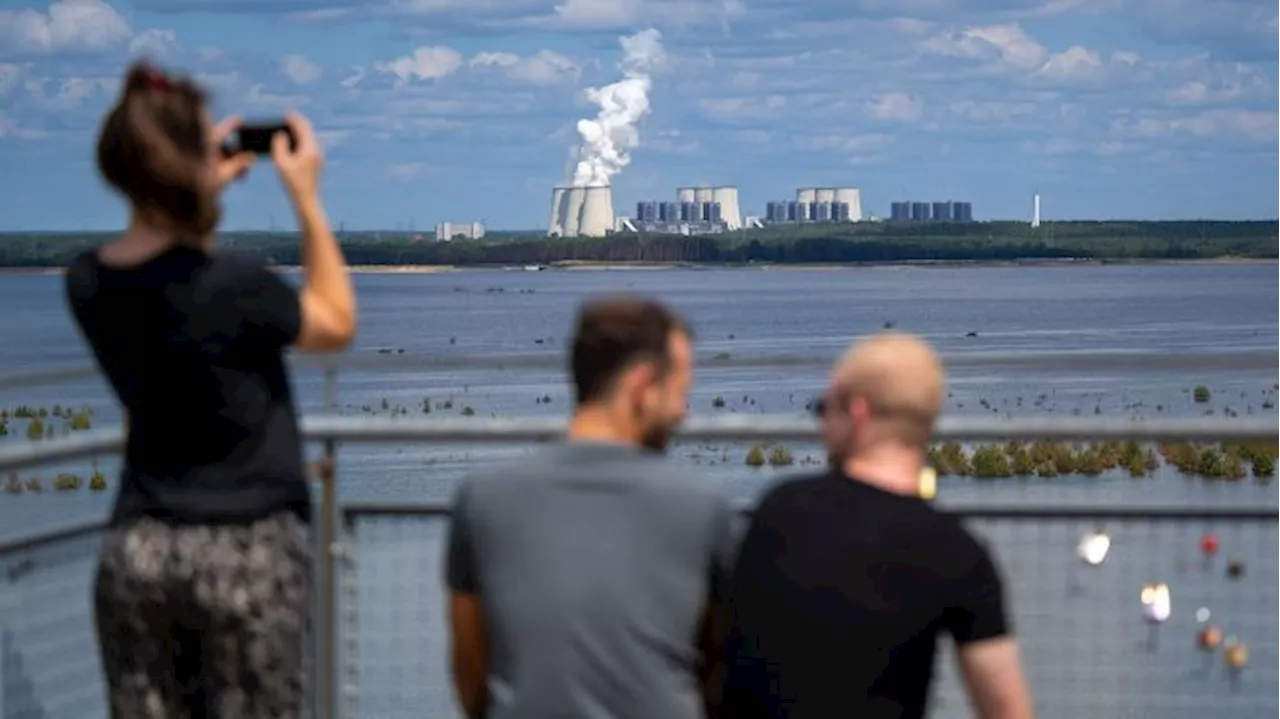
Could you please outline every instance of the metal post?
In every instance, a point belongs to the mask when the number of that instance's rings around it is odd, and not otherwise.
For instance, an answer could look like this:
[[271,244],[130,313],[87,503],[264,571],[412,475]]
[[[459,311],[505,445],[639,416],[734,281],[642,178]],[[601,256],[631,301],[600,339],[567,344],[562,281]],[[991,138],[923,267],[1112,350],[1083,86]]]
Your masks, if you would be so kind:
[[[336,441],[327,438],[323,443],[323,455],[319,467],[321,490],[320,519],[319,592],[319,611],[317,655],[316,719],[335,719],[338,696],[336,684],[336,650],[338,626],[336,604],[337,586],[335,568],[337,551],[336,492]],[[325,412],[332,412],[336,406],[336,370],[331,366],[325,369]]]

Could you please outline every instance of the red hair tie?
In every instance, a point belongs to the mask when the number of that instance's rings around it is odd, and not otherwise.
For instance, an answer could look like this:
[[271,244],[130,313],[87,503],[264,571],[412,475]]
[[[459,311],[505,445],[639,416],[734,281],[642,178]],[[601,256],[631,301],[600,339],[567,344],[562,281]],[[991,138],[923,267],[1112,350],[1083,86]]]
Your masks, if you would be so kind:
[[174,85],[161,73],[153,69],[148,69],[145,73],[144,77],[148,88],[154,90],[164,92],[170,91],[174,89]]

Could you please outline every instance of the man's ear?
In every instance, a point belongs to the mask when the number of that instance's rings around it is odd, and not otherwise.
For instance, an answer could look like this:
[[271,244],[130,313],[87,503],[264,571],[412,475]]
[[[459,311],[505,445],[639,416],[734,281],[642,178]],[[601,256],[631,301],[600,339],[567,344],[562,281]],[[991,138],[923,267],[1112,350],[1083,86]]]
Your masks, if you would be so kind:
[[656,366],[651,362],[638,362],[626,370],[620,379],[619,389],[632,403],[637,405],[643,402],[643,394],[653,383],[656,378]]
[[860,424],[864,424],[871,419],[871,412],[869,404],[864,397],[855,395],[851,395],[847,401],[846,410],[852,421]]

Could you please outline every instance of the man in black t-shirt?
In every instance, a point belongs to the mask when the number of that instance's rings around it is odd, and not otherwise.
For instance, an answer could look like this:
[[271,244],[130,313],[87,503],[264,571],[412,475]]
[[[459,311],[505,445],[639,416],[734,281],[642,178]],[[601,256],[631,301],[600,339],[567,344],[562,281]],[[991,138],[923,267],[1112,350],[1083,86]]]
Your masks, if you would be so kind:
[[925,451],[945,396],[942,364],[927,344],[908,335],[885,333],[855,345],[836,368],[818,408],[832,467],[827,474],[785,482],[762,499],[739,551],[730,598],[731,617],[724,713],[732,719],[857,717],[861,719],[911,719],[925,716],[938,635],[944,632],[952,636],[973,707],[982,719],[1025,719],[1032,716],[1031,700],[1006,614],[1000,577],[987,550],[955,519],[937,512],[918,496]]

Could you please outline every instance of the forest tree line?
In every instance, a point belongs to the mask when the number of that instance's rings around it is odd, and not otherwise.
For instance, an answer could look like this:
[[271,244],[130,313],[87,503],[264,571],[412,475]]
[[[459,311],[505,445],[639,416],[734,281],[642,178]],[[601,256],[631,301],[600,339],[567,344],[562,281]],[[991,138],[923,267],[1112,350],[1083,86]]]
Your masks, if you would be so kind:
[[[1032,229],[1025,223],[861,223],[853,225],[779,226],[701,236],[621,234],[603,238],[548,238],[532,233],[487,239],[444,242],[404,232],[344,233],[341,239],[349,262],[360,265],[447,265],[462,266],[552,264],[557,262],[742,263],[843,263],[919,261],[988,261],[1038,259],[1158,260],[1277,257],[1277,222],[1188,221],[1184,222],[1054,222]],[[0,267],[64,267],[79,253],[111,237],[110,233],[0,233]],[[301,263],[296,233],[228,232],[220,234],[218,244],[249,250],[276,264],[295,265]]]

